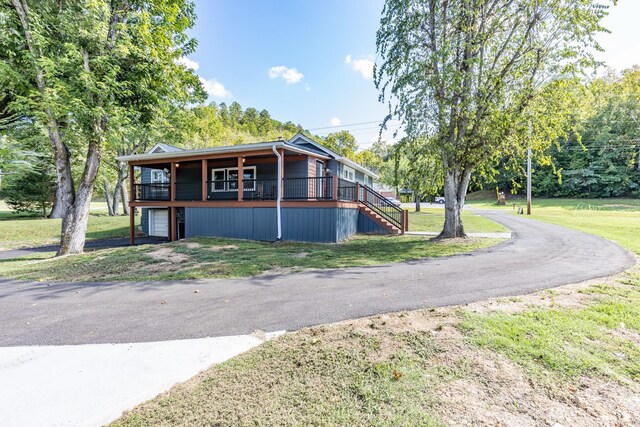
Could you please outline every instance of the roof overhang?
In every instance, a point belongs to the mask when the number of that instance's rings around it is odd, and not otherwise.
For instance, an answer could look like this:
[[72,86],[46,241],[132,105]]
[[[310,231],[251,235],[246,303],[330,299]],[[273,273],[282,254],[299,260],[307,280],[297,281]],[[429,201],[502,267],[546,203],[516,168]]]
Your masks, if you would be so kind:
[[289,144],[284,141],[269,142],[229,146],[218,147],[190,150],[185,150],[173,152],[167,152],[148,154],[129,155],[116,157],[118,161],[131,162],[157,160],[159,161],[166,160],[200,156],[205,157],[210,155],[244,153],[248,153],[267,149],[271,149],[271,147],[282,148],[286,150],[323,159],[329,159],[329,157],[313,151],[306,150],[295,145]]

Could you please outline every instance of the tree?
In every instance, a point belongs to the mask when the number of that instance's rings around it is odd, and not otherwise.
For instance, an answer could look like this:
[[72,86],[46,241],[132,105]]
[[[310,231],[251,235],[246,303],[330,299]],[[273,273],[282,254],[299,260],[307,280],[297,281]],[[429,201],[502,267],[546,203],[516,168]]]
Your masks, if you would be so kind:
[[332,133],[326,136],[323,141],[323,145],[329,149],[342,156],[350,159],[355,160],[357,148],[358,148],[355,138],[349,131],[344,130],[338,132]]
[[596,66],[590,51],[599,47],[594,39],[596,33],[604,31],[599,22],[607,13],[607,6],[593,0],[386,0],[377,37],[377,48],[382,63],[376,67],[374,82],[381,92],[381,101],[389,102],[389,118],[396,116],[400,118],[409,137],[428,136],[430,143],[440,156],[444,174],[445,220],[441,237],[465,237],[461,214],[472,173],[475,169],[490,167],[514,144],[523,145],[527,110],[543,86],[555,80],[570,78],[586,67]]
[[13,210],[20,213],[39,213],[43,218],[47,216],[53,204],[56,185],[55,175],[51,163],[45,158],[33,158],[16,164],[9,169],[5,169],[6,177],[3,183],[2,190],[2,194],[8,206]]
[[398,143],[400,153],[404,158],[407,166],[405,171],[402,175],[402,183],[403,187],[408,188],[413,194],[416,207],[416,211],[420,211],[420,202],[425,198],[435,196],[442,187],[443,183],[443,178],[442,169],[437,154],[430,152],[430,144],[423,139],[405,138]]
[[[132,123],[144,124],[151,121],[158,109],[170,102],[179,103],[192,102],[204,98],[203,88],[194,73],[176,63],[178,58],[191,52],[196,44],[185,35],[194,22],[193,4],[186,0],[149,0],[145,1],[103,0],[82,3],[53,1],[37,2],[37,7],[26,0],[3,0],[3,9],[13,14],[1,24],[9,27],[10,40],[0,46],[12,46],[14,55],[0,54],[0,58],[10,57],[10,62],[3,61],[3,69],[13,69],[12,78],[17,81],[28,80],[35,76],[37,91],[28,88],[18,96],[12,107],[47,127],[58,174],[58,202],[64,199],[66,207],[63,217],[59,255],[83,252],[90,202],[104,150],[110,144],[116,145],[122,140],[123,130]],[[73,185],[73,160],[82,159],[77,185]],[[65,143],[61,131],[64,125],[66,140],[74,143]],[[85,154],[73,157],[76,150]]]

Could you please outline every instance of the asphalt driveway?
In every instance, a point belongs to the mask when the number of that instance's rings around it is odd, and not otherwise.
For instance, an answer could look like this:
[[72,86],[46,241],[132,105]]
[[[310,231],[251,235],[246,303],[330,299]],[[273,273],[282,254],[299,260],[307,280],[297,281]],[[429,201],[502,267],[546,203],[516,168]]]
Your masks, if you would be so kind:
[[617,273],[633,265],[635,258],[614,243],[580,232],[500,212],[485,212],[487,217],[504,225],[513,231],[513,238],[495,247],[466,255],[381,266],[317,271],[296,274],[232,280],[216,280],[192,282],[96,283],[32,283],[0,279],[0,346],[144,342],[245,334],[255,331],[295,330],[302,327],[387,312],[466,303],[493,297],[521,294]]

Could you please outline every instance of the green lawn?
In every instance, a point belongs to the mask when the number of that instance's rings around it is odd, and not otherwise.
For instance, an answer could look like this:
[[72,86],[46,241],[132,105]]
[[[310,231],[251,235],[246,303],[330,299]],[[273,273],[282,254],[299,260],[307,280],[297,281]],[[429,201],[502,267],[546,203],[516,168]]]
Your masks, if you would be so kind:
[[[59,243],[61,224],[61,220],[55,220],[27,215],[18,215],[10,211],[4,203],[0,201],[0,248],[14,248],[45,245]],[[87,236],[88,240],[109,238],[128,237],[129,233],[129,216],[108,217],[105,202],[93,202],[91,208],[91,214],[89,218]]]
[[[410,209],[409,216],[409,231],[432,232],[441,232],[444,222],[444,208],[422,208],[420,212],[416,212]],[[467,211],[463,211],[462,218],[466,233],[478,233],[501,232],[508,231],[505,227],[486,218],[472,212]]]
[[[502,299],[460,307],[430,309],[372,317],[301,330],[276,339],[205,372],[125,414],[113,426],[234,425],[292,426],[299,425],[405,426],[422,425],[588,425],[605,424],[636,425],[640,417],[637,401],[640,385],[640,267],[621,277],[579,287],[564,287],[530,295]],[[608,238],[640,254],[637,243],[640,209],[574,203],[545,201],[534,205],[535,218],[577,228]],[[635,206],[633,200],[615,204]]]
[[23,279],[88,281],[93,280],[118,281],[194,279],[237,277],[248,277],[266,272],[285,273],[311,268],[333,268],[372,265],[452,255],[487,247],[499,243],[500,239],[462,239],[450,241],[435,241],[423,236],[355,236],[346,242],[335,244],[317,244],[286,242],[275,244],[264,242],[209,238],[196,238],[170,243],[98,250],[71,257],[52,258],[53,252],[12,260],[0,261],[0,276]]

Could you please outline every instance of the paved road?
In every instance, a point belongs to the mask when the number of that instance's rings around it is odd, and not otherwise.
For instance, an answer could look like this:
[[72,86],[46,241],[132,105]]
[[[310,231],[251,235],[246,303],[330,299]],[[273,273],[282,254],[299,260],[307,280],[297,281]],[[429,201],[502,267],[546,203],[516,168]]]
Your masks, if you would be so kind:
[[506,226],[514,232],[513,238],[493,248],[466,255],[383,266],[317,271],[298,274],[247,279],[168,283],[88,284],[83,283],[61,284],[29,283],[7,280],[0,280],[0,346],[62,344],[141,342],[245,334],[257,330],[292,330],[311,325],[394,311],[467,303],[492,297],[521,294],[616,273],[633,265],[635,259],[619,246],[594,236],[525,218],[498,212],[486,212],[485,216]]

